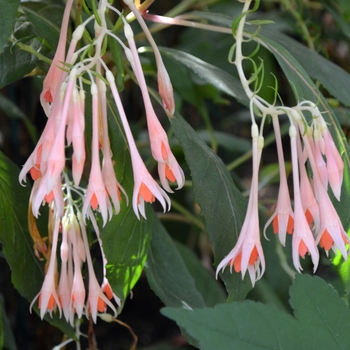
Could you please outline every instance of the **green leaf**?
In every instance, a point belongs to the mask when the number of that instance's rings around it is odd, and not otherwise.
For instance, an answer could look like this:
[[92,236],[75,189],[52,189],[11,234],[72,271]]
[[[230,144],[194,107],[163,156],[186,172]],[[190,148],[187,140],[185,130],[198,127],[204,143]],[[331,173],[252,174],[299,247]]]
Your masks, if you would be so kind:
[[[19,184],[18,179],[19,169],[7,158],[0,152],[0,240],[3,246],[3,253],[11,269],[12,275],[12,282],[21,295],[31,302],[41,289],[44,275],[43,270],[43,265],[35,256],[33,250],[33,243],[27,228],[27,213],[30,191],[30,186],[23,187]],[[45,319],[50,323],[59,328],[70,337],[74,338],[75,334],[71,326],[66,323],[64,319],[59,319],[58,314],[54,314],[53,319],[46,314]],[[38,308],[34,308],[36,312]]]
[[[301,73],[300,79],[306,83],[306,76],[309,75],[313,78],[318,80],[329,92],[343,104],[346,106],[350,106],[350,102],[348,92],[348,88],[350,85],[350,74],[332,62],[323,57],[316,52],[311,50],[297,41],[278,31],[267,28],[262,28],[258,36],[261,39],[267,44],[270,49],[274,47],[271,51],[280,62],[279,58],[283,52],[277,45],[279,45],[286,50],[289,50],[284,59],[289,66],[288,69],[297,70]],[[302,67],[307,73],[304,77],[303,74],[299,69],[298,65]],[[318,101],[319,92],[317,90],[316,102]],[[298,64],[294,66],[294,60],[298,62]],[[314,86],[310,86],[311,90],[315,90]],[[292,55],[293,60],[288,61]]]
[[202,296],[198,291],[196,287],[196,283],[193,277],[189,271],[179,252],[171,239],[159,220],[155,217],[153,222],[152,233],[152,239],[148,254],[147,263],[145,267],[148,281],[153,290],[165,305],[180,308],[201,308],[205,307],[205,302]]
[[[196,133],[186,122],[182,117],[177,115],[176,117],[170,119],[174,132],[184,151],[187,163],[190,169],[193,182],[194,197],[201,209],[205,222],[205,228],[214,251],[215,261],[215,267],[225,257],[234,246],[237,240],[244,219],[247,202],[235,185],[227,169],[221,159],[215,155],[209,147],[200,139]],[[251,284],[248,280],[242,281],[241,275],[235,273],[231,274],[227,268],[224,273],[220,273],[220,277],[224,280],[229,296],[229,301],[243,299],[251,288]]]
[[1,88],[24,77],[25,75],[29,73],[34,69],[36,65],[37,59],[29,53],[24,51],[20,50],[17,46],[5,45],[3,51],[0,55],[0,88]]
[[295,280],[294,284],[290,290],[290,303],[294,310],[294,314],[299,323],[299,328],[302,334],[302,338],[307,349],[350,349],[350,312],[344,300],[339,298],[337,291],[331,286],[325,283],[325,281],[317,277],[313,277],[300,275]]
[[249,350],[268,349],[350,349],[350,343],[350,313],[344,301],[340,299],[334,288],[318,277],[297,275],[294,284],[290,289],[291,299],[291,304],[294,309],[295,317],[278,310],[274,307],[250,301],[236,302],[226,305],[218,305],[213,308],[189,310],[184,309],[166,308],[162,309],[163,314],[176,321],[179,326],[186,330],[190,337],[198,342],[200,349],[207,350],[218,349],[222,350],[239,349]]
[[122,205],[120,213],[114,216],[112,220],[101,230],[101,236],[103,243],[104,252],[108,261],[107,266],[107,277],[115,294],[124,301],[141,275],[146,260],[151,234],[151,230],[153,218],[153,212],[150,210],[147,211],[147,220],[142,219],[138,221],[131,206]]
[[232,76],[228,73],[212,65],[207,63],[200,59],[194,56],[184,52],[178,50],[166,48],[160,48],[161,52],[165,55],[174,59],[180,62],[192,70],[199,78],[208,83],[211,84],[221,91],[233,97],[243,104],[248,105],[249,101],[238,79]]
[[203,266],[194,252],[184,245],[178,242],[175,242],[176,247],[181,255],[183,260],[186,265],[188,271],[192,276],[195,282],[196,289],[199,291],[207,307],[215,306],[216,304],[225,303],[225,301],[227,296],[220,284],[215,279],[214,271],[210,271]]
[[56,48],[58,44],[59,36],[60,32],[60,28],[53,23],[44,15],[39,12],[37,12],[28,7],[22,6],[23,11],[29,20],[34,26],[38,32],[41,37],[46,39],[50,44],[52,48]]
[[9,37],[12,32],[16,18],[18,6],[19,6],[20,0],[0,0],[0,9],[1,7],[0,18],[1,27],[0,36],[0,53],[2,52],[5,45]]

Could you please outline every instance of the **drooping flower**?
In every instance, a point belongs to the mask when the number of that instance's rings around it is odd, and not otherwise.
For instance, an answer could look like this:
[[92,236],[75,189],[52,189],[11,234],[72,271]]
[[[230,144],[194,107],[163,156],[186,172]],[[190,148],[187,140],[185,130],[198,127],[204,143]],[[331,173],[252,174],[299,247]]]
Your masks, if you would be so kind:
[[291,124],[289,133],[291,142],[292,165],[293,169],[294,202],[294,229],[292,243],[292,254],[294,266],[298,272],[301,272],[302,268],[300,264],[300,256],[304,258],[306,253],[310,253],[314,267],[314,271],[316,271],[319,260],[319,253],[312,233],[303,208],[300,194],[299,171],[298,162],[297,137],[299,137],[295,126]]
[[282,245],[285,246],[286,237],[286,233],[292,234],[294,226],[294,214],[291,205],[289,191],[287,181],[285,165],[279,123],[277,116],[272,116],[273,125],[276,138],[278,157],[280,177],[280,184],[278,198],[275,212],[273,214],[270,218],[265,225],[264,232],[269,224],[272,222],[273,226],[273,230],[276,235],[278,232],[279,239]]
[[30,306],[30,311],[38,298],[38,307],[40,310],[40,316],[42,320],[47,311],[51,314],[57,308],[59,309],[60,317],[62,312],[59,298],[56,289],[56,273],[57,269],[56,254],[57,249],[58,235],[60,221],[57,217],[54,224],[52,243],[52,249],[49,264],[41,290],[33,300]]
[[260,239],[260,233],[258,207],[258,172],[260,160],[261,150],[258,145],[259,132],[256,124],[252,124],[253,150],[253,175],[248,206],[244,222],[237,242],[234,248],[229,253],[220,263],[217,267],[216,272],[216,277],[220,270],[224,270],[230,264],[230,271],[232,274],[232,266],[236,272],[241,272],[242,280],[248,270],[253,287],[257,279],[260,279],[265,270],[265,261]]

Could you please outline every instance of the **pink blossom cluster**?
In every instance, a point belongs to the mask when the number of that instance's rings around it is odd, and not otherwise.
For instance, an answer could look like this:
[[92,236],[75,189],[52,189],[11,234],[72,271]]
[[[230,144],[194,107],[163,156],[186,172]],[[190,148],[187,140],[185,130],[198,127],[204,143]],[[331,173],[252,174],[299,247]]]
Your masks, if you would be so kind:
[[[108,135],[107,94],[110,93],[115,103],[123,126],[131,157],[134,179],[134,188],[132,198],[132,206],[136,216],[140,219],[140,214],[146,219],[145,202],[153,203],[157,198],[165,211],[170,209],[170,200],[165,191],[172,192],[169,182],[176,183],[179,190],[184,184],[184,175],[170,148],[167,135],[157,117],[151,102],[137,49],[131,28],[123,15],[110,5],[107,0],[101,0],[97,11],[99,20],[93,15],[75,29],[67,52],[66,53],[67,33],[73,0],[68,0],[65,9],[58,47],[48,73],[43,82],[43,90],[40,97],[43,108],[48,118],[45,128],[32,154],[24,165],[19,177],[20,182],[26,181],[26,174],[30,174],[34,182],[31,197],[31,206],[34,217],[38,217],[41,205],[48,204],[52,223],[52,249],[42,289],[33,302],[38,298],[41,318],[47,312],[57,309],[62,310],[67,320],[72,323],[76,313],[80,318],[85,310],[87,315],[91,314],[94,321],[98,312],[105,312],[107,304],[116,314],[115,308],[109,300],[114,296],[105,274],[102,286],[98,285],[94,272],[87,239],[85,225],[87,218],[91,221],[98,236],[95,214],[97,210],[101,215],[103,227],[114,213],[118,214],[120,210],[121,193],[128,199],[126,192],[116,178],[113,157]],[[148,171],[137,149],[115,82],[114,76],[103,60],[104,44],[107,37],[111,40],[117,40],[123,48],[141,90],[145,108],[152,155],[157,162],[161,188]],[[159,91],[166,112],[170,117],[174,112],[174,101],[171,83],[157,47],[152,39],[151,44],[155,53],[158,72]],[[85,132],[85,94],[90,93],[92,102],[92,125],[91,164],[87,189],[80,187],[83,173],[86,169]],[[106,14],[110,10],[115,11],[122,18],[127,45],[108,28]],[[90,21],[94,21],[95,39],[87,45],[81,40],[86,26]],[[132,1],[125,1],[137,18],[148,38],[151,36],[137,8]],[[81,271],[83,262],[87,263],[89,274],[89,291],[86,297]],[[61,272],[57,283],[57,263],[56,255],[60,242]],[[67,162],[66,147],[71,146],[72,151],[71,162]],[[90,85],[89,92],[84,91],[83,78]],[[95,52],[92,56],[86,55],[86,51]],[[69,180],[70,171],[73,181]],[[120,303],[119,299],[115,296],[115,300]]]
[[[291,145],[291,153],[293,177],[293,206],[289,193],[278,115],[271,115],[276,139],[280,176],[279,192],[275,211],[266,224],[264,231],[272,223],[274,233],[278,235],[281,244],[285,246],[287,233],[292,235],[292,257],[294,266],[297,271],[301,273],[300,257],[304,258],[306,254],[310,254],[315,273],[319,262],[319,253],[317,245],[324,249],[327,255],[330,250],[339,251],[346,261],[348,254],[348,246],[350,242],[327,191],[329,186],[335,198],[340,201],[344,165],[340,153],[336,147],[325,120],[316,105],[311,102],[305,101],[292,108],[285,108],[291,123],[289,133]],[[253,286],[262,275],[265,269],[265,261],[260,240],[260,234],[258,210],[258,176],[263,140],[257,125],[253,123],[252,131],[253,147],[253,175],[247,213],[236,245],[220,263],[217,268],[217,273],[229,266],[237,272],[241,272],[243,279],[247,270]],[[310,126],[304,115],[307,112],[313,116]]]

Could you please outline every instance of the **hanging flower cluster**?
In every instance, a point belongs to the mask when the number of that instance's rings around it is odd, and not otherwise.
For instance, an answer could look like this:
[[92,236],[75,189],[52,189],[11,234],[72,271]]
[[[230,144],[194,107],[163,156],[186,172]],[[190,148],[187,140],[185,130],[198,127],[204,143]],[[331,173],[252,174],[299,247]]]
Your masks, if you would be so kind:
[[[217,268],[217,274],[228,266],[237,272],[241,272],[243,278],[248,270],[252,284],[262,276],[265,269],[265,261],[260,240],[260,233],[258,211],[258,172],[264,141],[262,134],[264,123],[267,116],[271,116],[276,139],[280,176],[280,185],[276,209],[272,216],[265,225],[265,229],[272,223],[274,233],[278,234],[281,245],[285,245],[287,233],[292,235],[292,250],[293,263],[297,271],[301,273],[300,257],[304,258],[306,254],[310,254],[316,272],[319,260],[319,253],[317,245],[324,249],[328,255],[329,250],[340,251],[345,260],[348,256],[348,246],[350,241],[344,229],[327,191],[329,186],[336,199],[340,201],[344,165],[340,154],[336,147],[326,123],[321,113],[316,105],[309,101],[303,101],[293,108],[273,106],[251,91],[249,86],[252,81],[247,80],[243,72],[242,63],[244,59],[242,54],[243,30],[246,16],[244,14],[240,21],[235,34],[236,39],[235,50],[235,61],[243,88],[250,100],[250,109],[252,121],[253,161],[253,174],[249,201],[246,216],[236,245],[220,263]],[[289,134],[290,138],[293,175],[293,195],[294,203],[292,207],[288,186],[278,116],[286,113],[290,122]],[[258,110],[262,116],[260,130],[255,121],[254,111]],[[248,12],[251,1],[247,0],[244,5],[243,14]],[[309,125],[305,115],[312,115],[312,121]],[[310,178],[306,167],[308,162],[311,172]]]
[[[94,321],[98,312],[105,312],[107,304],[116,314],[116,310],[110,300],[114,298],[119,305],[120,299],[113,294],[104,270],[104,280],[101,287],[98,283],[93,269],[85,227],[86,220],[91,220],[100,244],[104,265],[106,264],[95,218],[97,210],[101,215],[103,226],[110,220],[113,214],[118,214],[123,194],[128,202],[127,194],[116,178],[109,141],[107,113],[107,93],[110,92],[116,105],[129,147],[134,177],[134,188],[132,198],[132,206],[136,216],[146,218],[145,209],[145,202],[153,203],[157,198],[165,211],[170,209],[170,200],[165,191],[172,192],[168,182],[177,183],[178,190],[184,183],[184,175],[170,148],[167,136],[156,115],[151,102],[132,30],[125,17],[106,0],[100,0],[97,11],[75,29],[67,52],[66,53],[67,33],[73,0],[68,0],[65,9],[58,47],[52,63],[43,84],[43,90],[40,97],[41,103],[48,118],[45,128],[33,152],[25,164],[19,176],[19,182],[25,181],[28,172],[34,181],[30,202],[30,218],[38,217],[41,205],[48,204],[50,211],[50,232],[52,236],[52,249],[42,289],[32,303],[37,299],[41,317],[46,313],[58,309],[61,315],[62,310],[67,321],[73,323],[74,315],[91,314]],[[105,63],[103,57],[107,38],[119,42],[140,86],[145,107],[152,154],[158,165],[158,172],[163,190],[149,173],[137,149],[115,82],[114,76]],[[157,47],[143,19],[132,0],[124,0],[136,17],[150,42],[155,54],[158,73],[159,92],[168,115],[172,116],[174,112],[174,102],[171,83]],[[86,157],[85,144],[85,94],[90,92],[92,101],[92,125],[91,166],[88,184],[86,189],[79,187],[84,169]],[[107,11],[115,11],[119,16],[123,24],[126,43],[113,33],[107,25]],[[85,44],[82,38],[86,27],[92,21],[94,25],[95,36],[92,42]],[[89,273],[89,290],[86,294],[81,272],[82,262],[86,262]],[[71,167],[72,181],[68,176],[65,146],[72,146]],[[46,253],[46,245],[39,238],[35,241],[37,249],[36,254]],[[60,241],[61,272],[58,279],[56,255]],[[83,79],[89,86],[89,92],[84,91]]]

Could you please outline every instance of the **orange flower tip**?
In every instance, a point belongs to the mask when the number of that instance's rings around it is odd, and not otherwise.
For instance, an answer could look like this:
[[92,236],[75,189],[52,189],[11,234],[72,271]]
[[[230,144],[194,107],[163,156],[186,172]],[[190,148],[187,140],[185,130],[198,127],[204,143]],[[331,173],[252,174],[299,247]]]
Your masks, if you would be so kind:
[[53,98],[51,94],[50,90],[47,90],[44,95],[44,99],[46,102],[51,103],[53,102]]
[[54,198],[54,194],[52,190],[50,193],[45,196],[45,199],[46,203],[51,203]]
[[98,200],[95,194],[96,193],[94,193],[91,198],[90,200],[90,204],[92,209],[95,210],[98,208]]
[[327,251],[329,251],[332,247],[334,243],[334,242],[331,236],[327,230],[326,229],[322,235],[320,242],[320,247],[324,248]]
[[254,264],[258,258],[258,251],[256,246],[255,245],[252,251],[250,256],[249,263],[250,265],[254,265]]
[[287,233],[291,235],[293,233],[294,227],[294,220],[292,216],[289,216],[287,227]]
[[[47,304],[47,310],[49,311],[51,310],[55,307],[56,303],[55,299],[53,295],[54,294],[51,294]],[[42,298],[42,294],[40,294],[38,302],[38,309],[42,308],[41,307]]]
[[108,283],[103,287],[103,291],[106,295],[109,300],[111,300],[113,297],[113,292],[110,285]]
[[37,165],[33,166],[30,170],[30,174],[33,180],[34,181],[38,180],[41,176],[40,165]]
[[153,203],[155,201],[155,197],[147,186],[143,183],[142,183],[140,187],[139,194],[139,198],[141,197],[143,198],[145,202]]
[[164,144],[164,142],[161,142],[161,151],[162,157],[164,161],[167,161],[168,157],[168,153]]
[[98,299],[97,307],[98,311],[102,313],[103,312],[105,311],[106,305],[105,301],[100,297]]
[[168,165],[169,164],[166,164],[165,171],[165,175],[167,179],[171,182],[176,182],[176,179],[172,171]]
[[232,263],[232,259],[230,262],[231,266],[233,262],[233,264],[235,272],[237,272],[237,273],[241,271],[241,264],[242,256],[242,252],[240,252],[234,260]]
[[310,211],[307,209],[305,213],[305,216],[309,225],[311,225],[313,221],[313,217]]
[[308,251],[308,249],[304,241],[302,240],[301,239],[298,250],[299,254],[303,259]]
[[272,223],[273,229],[274,234],[277,234],[279,230],[278,221],[278,217],[276,214],[275,218],[274,218]]

